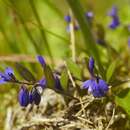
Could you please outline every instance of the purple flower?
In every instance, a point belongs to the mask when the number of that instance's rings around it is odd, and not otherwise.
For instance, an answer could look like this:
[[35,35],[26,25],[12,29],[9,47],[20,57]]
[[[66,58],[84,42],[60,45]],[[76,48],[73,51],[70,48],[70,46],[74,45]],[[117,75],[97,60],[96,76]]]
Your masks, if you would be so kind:
[[83,83],[83,88],[88,89],[88,92],[92,93],[94,97],[101,98],[99,97],[104,97],[108,90],[108,86],[106,82],[104,80],[97,78],[95,79],[91,79],[84,82]]
[[108,13],[109,16],[113,17],[117,16],[117,13],[118,11],[116,6],[113,6],[112,8]]
[[82,87],[85,89],[89,90],[87,91],[90,92],[94,97],[98,97],[97,98],[105,96],[105,94],[106,94],[108,90],[108,86],[106,82],[102,79],[94,75],[94,59],[91,57],[90,56],[89,63],[88,67],[91,77],[92,78],[84,82],[83,83]]
[[44,67],[46,64],[45,60],[44,59],[41,55],[38,55],[37,58],[38,62]]
[[118,27],[120,23],[118,15],[117,11],[118,13],[118,11],[116,7],[117,6],[113,6],[111,10],[108,14],[112,19],[111,23],[109,25],[110,28],[113,29],[117,28]]
[[94,76],[94,61],[93,57],[90,57],[89,62],[88,68],[91,75],[92,76]]
[[89,11],[90,12],[86,12],[85,15],[89,23],[91,24],[92,20],[94,16],[93,12]]
[[39,82],[38,84],[43,88],[45,88],[46,84],[46,79],[44,78],[42,78]]
[[38,88],[33,88],[31,92],[29,94],[29,102],[30,104],[34,103],[35,105],[39,105],[41,100],[41,96],[37,89]]
[[[67,23],[66,31],[69,33],[70,31],[70,24],[72,20],[72,19],[70,15],[66,15],[64,18]],[[75,31],[79,30],[79,26],[76,20],[73,21],[73,26],[75,27],[73,27]]]
[[90,12],[86,12],[85,14],[87,18],[93,18],[94,15],[93,12],[89,11]]
[[66,15],[64,18],[67,23],[70,23],[71,21],[71,16],[70,15]]
[[22,107],[26,107],[29,103],[29,94],[28,90],[25,86],[21,86],[19,93],[18,99],[20,104]]
[[12,68],[8,67],[6,68],[4,73],[2,72],[0,72],[0,84],[7,83],[5,82],[13,81],[11,82],[15,81],[15,78],[14,73]]
[[120,23],[119,20],[118,16],[115,17],[114,16],[110,24],[109,25],[110,28],[113,29],[117,28]]

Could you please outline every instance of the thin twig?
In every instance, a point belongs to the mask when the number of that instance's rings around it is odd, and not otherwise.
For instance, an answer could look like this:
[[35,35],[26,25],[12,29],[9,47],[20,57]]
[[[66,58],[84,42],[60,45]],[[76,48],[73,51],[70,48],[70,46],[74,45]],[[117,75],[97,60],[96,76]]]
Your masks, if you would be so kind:
[[93,124],[93,122],[91,122],[91,121],[84,118],[78,116],[77,118],[80,120],[84,121],[90,124]]
[[79,116],[82,111],[92,102],[93,102],[94,99],[92,99],[82,107],[83,108],[79,110],[81,111],[78,111],[75,115],[75,116]]
[[104,129],[107,130],[108,130],[108,129],[111,125],[113,122],[114,117],[115,113],[115,108],[113,108],[113,111],[112,116],[106,128]]

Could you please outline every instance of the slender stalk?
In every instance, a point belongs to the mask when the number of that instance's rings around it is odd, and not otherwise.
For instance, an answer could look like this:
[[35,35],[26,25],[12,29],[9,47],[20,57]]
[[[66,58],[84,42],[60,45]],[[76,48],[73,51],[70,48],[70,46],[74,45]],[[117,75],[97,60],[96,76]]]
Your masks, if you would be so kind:
[[70,26],[70,39],[72,52],[72,59],[75,63],[76,61],[76,55],[75,44],[75,40],[74,27],[73,22],[71,22],[69,26]]
[[19,84],[32,85],[36,84],[34,83],[26,82],[17,80],[13,83]]

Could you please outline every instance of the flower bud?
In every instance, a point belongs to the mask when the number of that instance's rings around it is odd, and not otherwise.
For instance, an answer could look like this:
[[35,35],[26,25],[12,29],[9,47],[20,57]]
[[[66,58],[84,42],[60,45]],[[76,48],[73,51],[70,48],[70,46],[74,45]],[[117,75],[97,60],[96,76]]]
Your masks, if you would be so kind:
[[21,106],[26,107],[29,103],[29,94],[28,90],[25,86],[21,86],[19,93],[18,99]]
[[29,103],[33,104],[31,103],[33,103],[37,105],[39,105],[39,104],[41,100],[41,96],[37,89],[35,88],[33,88],[29,95]]
[[70,23],[71,21],[71,16],[70,15],[66,15],[64,18],[66,22]]
[[46,65],[45,61],[43,57],[39,55],[38,57],[37,55],[37,59],[40,64],[44,67]]
[[92,76],[93,76],[94,71],[93,73],[94,69],[94,59],[91,57],[90,56],[89,63],[89,67],[88,65],[90,73]]

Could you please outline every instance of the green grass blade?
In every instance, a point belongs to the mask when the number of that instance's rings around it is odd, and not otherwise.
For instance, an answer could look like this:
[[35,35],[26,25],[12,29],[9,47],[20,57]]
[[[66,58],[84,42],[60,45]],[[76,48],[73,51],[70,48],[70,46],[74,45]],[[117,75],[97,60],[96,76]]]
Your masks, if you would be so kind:
[[[46,47],[49,55],[51,59],[52,63],[54,63],[52,54],[47,40],[46,35],[43,29],[39,28],[40,32],[44,42],[44,44]],[[43,26],[41,22],[40,18],[37,12],[35,4],[33,0],[29,0],[30,4],[31,7],[35,17],[37,21],[38,25],[42,27]]]
[[9,4],[3,1],[7,6],[11,6],[15,11],[23,27],[25,31],[25,32],[30,40],[34,47],[36,52],[39,54],[41,54],[40,50],[36,42],[32,36],[28,28],[25,23],[24,19],[23,18],[17,9],[16,5],[15,4],[12,0],[8,1],[11,3]]

